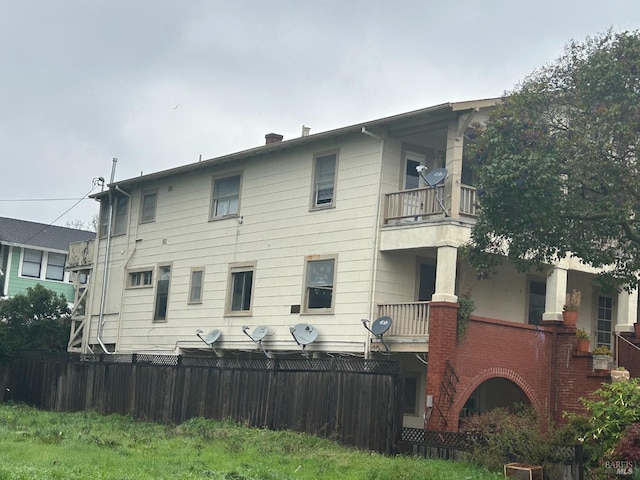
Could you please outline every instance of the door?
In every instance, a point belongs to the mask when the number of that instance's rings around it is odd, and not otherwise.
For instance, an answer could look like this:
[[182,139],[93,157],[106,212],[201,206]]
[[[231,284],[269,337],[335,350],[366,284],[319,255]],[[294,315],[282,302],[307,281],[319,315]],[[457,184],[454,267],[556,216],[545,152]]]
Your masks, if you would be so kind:
[[[425,155],[409,151],[404,152],[404,177],[402,186],[403,190],[413,190],[425,185],[416,168],[421,165],[425,165]],[[424,210],[425,195],[424,191],[417,191],[413,192],[406,192],[403,197],[402,210],[403,221],[415,221],[420,220]]]
[[436,266],[431,264],[422,263],[420,264],[419,279],[418,301],[431,301],[432,296],[435,292]]

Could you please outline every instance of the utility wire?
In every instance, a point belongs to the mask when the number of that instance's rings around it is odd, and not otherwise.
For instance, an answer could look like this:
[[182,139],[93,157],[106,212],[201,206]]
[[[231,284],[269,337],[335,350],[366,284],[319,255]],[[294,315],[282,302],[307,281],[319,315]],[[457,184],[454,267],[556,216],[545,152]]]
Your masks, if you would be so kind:
[[[0,202],[35,202],[48,201],[46,202],[55,201],[67,201],[76,200],[75,196],[74,198],[45,198],[23,199],[0,199]],[[80,200],[88,200],[88,198],[83,198]]]
[[31,240],[37,236],[50,226],[52,226],[55,222],[61,218],[78,205],[81,201],[85,200],[87,196],[101,184],[101,179],[93,178],[93,185],[91,189],[84,195],[79,199],[69,208],[48,224],[46,225],[33,235],[26,240],[21,243],[21,245],[25,245]]

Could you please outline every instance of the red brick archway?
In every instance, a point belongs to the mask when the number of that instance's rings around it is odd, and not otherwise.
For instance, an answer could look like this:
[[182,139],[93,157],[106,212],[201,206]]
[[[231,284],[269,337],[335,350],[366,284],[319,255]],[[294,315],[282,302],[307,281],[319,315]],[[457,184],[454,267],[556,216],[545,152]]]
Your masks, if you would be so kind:
[[511,381],[520,388],[529,400],[536,413],[540,415],[544,414],[544,406],[535,391],[524,378],[511,370],[506,368],[495,367],[486,369],[478,374],[471,380],[465,383],[462,390],[458,393],[456,401],[453,403],[449,417],[449,423],[453,425],[457,425],[459,413],[470,396],[481,384],[490,379],[495,378],[504,378]]
[[540,416],[562,421],[563,411],[584,412],[584,407],[578,398],[588,396],[601,385],[604,377],[592,371],[590,355],[576,353],[575,328],[564,327],[561,322],[547,322],[539,326],[480,317],[473,317],[467,326],[466,336],[462,339],[457,338],[456,329],[458,304],[449,302],[431,302],[429,313],[429,344],[426,393],[432,400],[434,407],[424,412],[428,429],[437,430],[444,429],[456,431],[458,427],[458,416],[466,401],[477,387],[490,378],[505,378],[519,387]]

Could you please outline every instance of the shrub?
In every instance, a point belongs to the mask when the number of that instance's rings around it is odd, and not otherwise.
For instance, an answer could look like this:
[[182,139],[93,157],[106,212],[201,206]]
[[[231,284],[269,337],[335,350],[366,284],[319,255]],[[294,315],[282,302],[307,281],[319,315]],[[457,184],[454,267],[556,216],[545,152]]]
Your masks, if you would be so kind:
[[498,408],[483,414],[470,417],[465,420],[464,431],[484,434],[473,445],[471,453],[471,460],[491,470],[501,470],[504,464],[513,461],[542,465],[553,461],[553,441],[550,436],[544,433],[540,427],[540,420],[530,406],[517,405],[509,409]]
[[638,465],[640,465],[640,423],[636,422],[636,423],[629,425],[625,430],[620,440],[614,448],[613,457],[614,460],[626,461],[630,461],[634,462]]

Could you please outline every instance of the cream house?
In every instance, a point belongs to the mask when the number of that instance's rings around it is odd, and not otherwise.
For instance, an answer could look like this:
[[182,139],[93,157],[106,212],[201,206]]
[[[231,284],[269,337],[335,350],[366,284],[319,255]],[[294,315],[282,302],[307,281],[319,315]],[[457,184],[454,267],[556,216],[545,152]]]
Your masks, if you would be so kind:
[[[456,302],[459,291],[469,289],[477,307],[473,315],[505,322],[538,325],[543,321],[560,320],[566,291],[576,288],[583,292],[579,327],[591,331],[593,344],[612,344],[615,330],[630,331],[637,316],[637,294],[604,295],[593,287],[593,271],[571,258],[551,268],[547,276],[523,275],[506,265],[496,277],[481,281],[458,254],[458,248],[469,239],[477,206],[472,170],[463,161],[465,130],[475,122],[483,122],[498,98],[444,104],[316,134],[304,129],[301,137],[284,141],[280,135],[269,134],[263,146],[134,178],[110,181],[108,190],[94,196],[101,204],[101,227],[88,256],[71,266],[91,274],[86,291],[86,310],[77,315],[69,350],[84,352],[182,354],[196,355],[389,356],[402,361],[405,374],[405,425],[422,426],[429,396],[424,396],[429,358],[430,303]],[[374,322],[381,317],[391,317],[390,326]]]

